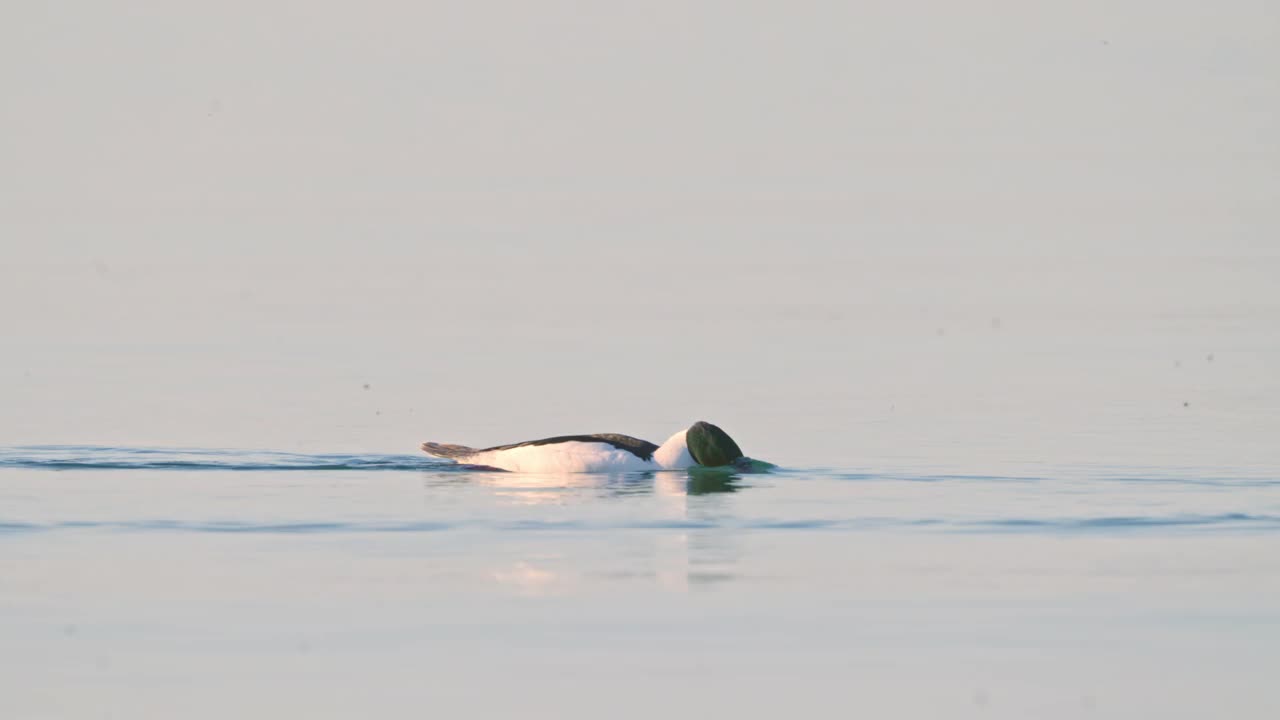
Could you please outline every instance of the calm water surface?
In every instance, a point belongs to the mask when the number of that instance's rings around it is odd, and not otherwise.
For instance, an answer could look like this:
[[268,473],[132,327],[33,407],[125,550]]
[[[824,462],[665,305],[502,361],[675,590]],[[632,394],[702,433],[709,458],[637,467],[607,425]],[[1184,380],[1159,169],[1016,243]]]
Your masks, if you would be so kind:
[[[822,3],[497,3],[255,3],[252,18],[233,3],[149,3],[145,14],[105,2],[0,4],[0,720],[319,718],[1233,718],[1280,718],[1280,134],[1276,3],[1026,3],[987,14],[966,4]],[[748,454],[780,465],[772,474],[536,477],[469,471],[408,454],[428,440],[487,446],[553,435],[612,431],[659,440],[701,418],[727,429]]]
[[5,639],[2,705],[8,718],[275,715],[341,717],[374,713],[408,716],[437,711],[542,717],[839,714],[861,711],[924,717],[1273,717],[1280,703],[1272,678],[1280,652],[1280,477],[1262,472],[1061,466],[1017,477],[833,468],[787,469],[756,475],[674,472],[626,475],[534,476],[476,471],[413,455],[354,455],[83,446],[37,446],[0,449],[0,632]]

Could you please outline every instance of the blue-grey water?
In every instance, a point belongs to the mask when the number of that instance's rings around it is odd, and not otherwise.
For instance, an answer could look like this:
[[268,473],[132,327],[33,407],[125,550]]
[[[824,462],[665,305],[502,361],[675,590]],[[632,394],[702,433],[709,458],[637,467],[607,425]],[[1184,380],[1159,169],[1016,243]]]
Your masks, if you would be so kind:
[[540,476],[476,470],[416,455],[54,445],[0,448],[0,636],[4,637],[6,717],[156,717],[176,708],[186,717],[416,715],[447,707],[487,716],[565,717],[729,714],[742,717],[859,712],[916,717],[1271,717],[1280,707],[1274,676],[1280,629],[1280,475],[1255,471],[1065,465],[1030,474],[994,475],[858,468],[783,468],[747,475],[713,472]]

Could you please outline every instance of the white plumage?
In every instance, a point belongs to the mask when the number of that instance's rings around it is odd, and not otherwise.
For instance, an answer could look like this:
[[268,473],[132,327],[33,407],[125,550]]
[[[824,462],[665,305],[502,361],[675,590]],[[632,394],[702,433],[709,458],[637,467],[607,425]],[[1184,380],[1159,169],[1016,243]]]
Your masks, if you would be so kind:
[[[651,452],[648,459],[607,440],[595,441],[588,436],[575,436],[571,439],[541,441],[477,450],[463,446],[426,443],[421,448],[429,454],[475,465],[486,466],[514,472],[538,473],[620,472],[685,469],[697,465],[689,450],[686,440],[687,430],[680,430]],[[652,444],[630,438],[625,439],[654,449]]]

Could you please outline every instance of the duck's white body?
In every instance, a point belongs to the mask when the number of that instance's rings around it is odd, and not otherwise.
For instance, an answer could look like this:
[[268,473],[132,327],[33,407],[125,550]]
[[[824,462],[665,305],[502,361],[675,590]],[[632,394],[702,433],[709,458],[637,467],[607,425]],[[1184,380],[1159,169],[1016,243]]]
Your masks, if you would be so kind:
[[638,450],[621,447],[615,442],[595,441],[586,436],[578,436],[574,439],[542,441],[480,450],[456,446],[427,443],[422,447],[428,454],[454,459],[468,464],[485,466],[514,472],[539,473],[622,472],[686,469],[697,465],[688,449],[685,430],[680,430],[650,452],[645,450],[655,447],[650,443],[638,442],[648,446]]

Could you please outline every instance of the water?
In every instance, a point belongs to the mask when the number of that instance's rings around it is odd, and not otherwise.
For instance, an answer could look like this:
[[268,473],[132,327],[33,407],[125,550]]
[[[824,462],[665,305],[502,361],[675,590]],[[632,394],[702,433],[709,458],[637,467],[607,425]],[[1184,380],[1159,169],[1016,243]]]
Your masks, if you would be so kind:
[[[194,261],[149,246],[113,254],[108,272],[63,257],[1,266],[8,318],[0,367],[0,716],[20,718],[468,716],[600,717],[853,715],[931,718],[1275,718],[1280,708],[1273,676],[1280,652],[1280,356],[1279,260],[1265,253],[1089,255],[876,255],[806,246],[823,259],[777,271],[767,250],[726,260],[728,278],[708,284],[696,246],[656,281],[647,271],[586,275],[557,266],[575,247],[535,258],[475,258],[447,272],[389,259],[413,250],[369,243],[358,256],[307,247],[304,260]],[[749,455],[779,464],[774,473],[535,477],[460,469],[412,452],[425,440],[484,446],[567,433],[619,432],[657,440],[701,418],[727,429]]]
[[[933,718],[1275,718],[1280,710],[1273,674],[1280,657],[1280,317],[1276,258],[1265,254],[1001,257],[841,255],[777,273],[765,254],[729,260],[730,280],[707,285],[696,255],[654,279],[639,270],[602,280],[557,268],[557,256],[467,264],[448,273],[385,261],[373,243],[365,255],[254,263],[197,265],[147,246],[113,254],[109,271],[60,259],[0,265],[11,311],[0,355],[0,716],[19,718],[481,716],[585,717],[850,715]],[[773,473],[541,477],[474,471],[412,453],[426,439],[483,446],[560,434],[614,431],[658,440],[700,418],[725,427],[749,455],[779,464]]]
[[[0,720],[87,718],[617,717],[1158,718],[1280,718],[1280,248],[1280,49],[1275,3],[1024,3],[987,13],[963,3],[565,3],[255,3],[151,3],[144,14],[107,3],[0,3]],[[720,425],[774,473],[524,477],[452,467],[414,453],[423,440],[487,446],[561,434],[619,432],[657,441],[699,419]]]
[[180,706],[184,716],[418,714],[433,708],[463,708],[480,715],[570,716],[728,713],[738,716],[865,711],[911,716],[990,717],[1272,716],[1280,702],[1271,680],[1280,632],[1280,475],[1254,472],[1203,472],[1078,466],[1039,475],[996,476],[872,471],[856,468],[780,468],[768,473],[669,472],[623,475],[537,476],[475,470],[420,456],[86,446],[0,448],[0,633],[6,638],[5,709],[8,717],[149,716]]

